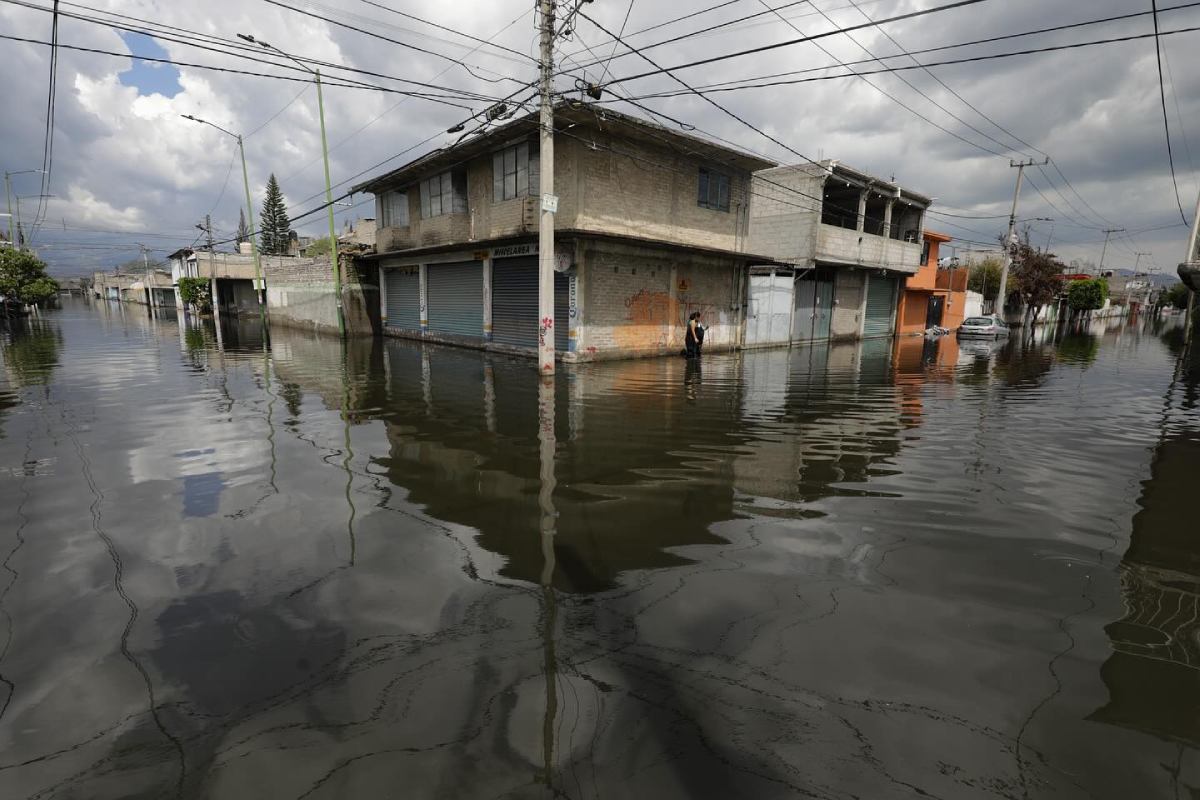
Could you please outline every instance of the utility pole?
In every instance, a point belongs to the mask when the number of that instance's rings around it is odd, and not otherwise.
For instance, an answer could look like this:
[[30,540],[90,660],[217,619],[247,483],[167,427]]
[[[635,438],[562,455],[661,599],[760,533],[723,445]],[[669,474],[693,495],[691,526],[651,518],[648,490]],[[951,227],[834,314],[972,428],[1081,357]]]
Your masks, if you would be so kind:
[[555,368],[554,291],[554,217],[557,207],[557,198],[554,194],[554,113],[552,93],[554,20],[554,0],[539,0],[540,20],[540,153],[539,157],[541,206],[539,230],[539,325],[538,358],[540,374],[553,375]]
[[1010,168],[1014,167],[1018,169],[1018,174],[1010,213],[1008,229],[1004,244],[1004,254],[998,292],[992,314],[1003,319],[1008,274],[1012,261],[1012,248],[1015,232],[1017,208],[1023,177],[1024,167],[1049,164],[1048,156],[1043,162],[1036,162],[1032,159],[1026,161],[1016,162],[1010,161]]
[[1103,274],[1103,268],[1108,244],[1111,234],[1125,231],[1125,228],[1112,228],[1103,230],[1105,234],[1105,238],[1100,261],[1098,269],[1101,275]]
[[[1195,269],[1199,260],[1196,252],[1198,236],[1200,232],[1200,196],[1198,196],[1196,209],[1193,216],[1193,220],[1184,261],[1178,267],[1178,273],[1180,277],[1191,290],[1189,293],[1185,319],[1185,346],[1190,346],[1195,310],[1196,289],[1193,285],[1196,273]],[[1184,273],[1190,271],[1190,276]]]

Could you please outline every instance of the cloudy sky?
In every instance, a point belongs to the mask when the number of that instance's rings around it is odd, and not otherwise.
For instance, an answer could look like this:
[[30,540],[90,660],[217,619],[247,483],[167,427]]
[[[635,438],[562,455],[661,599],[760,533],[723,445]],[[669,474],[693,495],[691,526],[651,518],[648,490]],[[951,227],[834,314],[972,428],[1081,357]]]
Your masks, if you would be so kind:
[[[1162,36],[1162,66],[1179,201],[1168,164],[1152,18],[1145,0],[988,0],[876,27],[868,22],[952,3],[948,0],[683,0],[600,0],[587,4],[557,46],[558,90],[573,93],[577,79],[614,81],[604,99],[674,93],[681,86],[667,75],[621,80],[652,69],[647,57],[664,68],[854,25],[861,29],[675,72],[693,87],[808,70],[771,79],[776,85],[711,93],[710,98],[787,146],[783,147],[695,95],[639,98],[640,105],[784,163],[831,157],[938,198],[927,226],[952,234],[962,248],[994,243],[1004,228],[1016,173],[1009,159],[1051,157],[1052,165],[1028,170],[1020,208],[1035,244],[1046,244],[1065,260],[1100,261],[1105,228],[1125,228],[1110,242],[1105,266],[1151,266],[1172,274],[1187,242],[1178,204],[1190,222],[1200,186],[1200,119],[1200,51],[1200,31]],[[325,101],[334,192],[452,141],[445,128],[516,92],[536,77],[534,0],[321,0],[87,0],[86,4],[61,2],[52,166],[46,188],[36,172],[11,177],[24,222],[37,216],[40,193],[48,193],[33,243],[58,275],[81,274],[137,257],[143,244],[155,258],[197,240],[196,223],[210,213],[218,240],[233,236],[244,197],[234,139],[179,117],[190,113],[244,135],[255,206],[270,172],[277,175],[293,215],[321,205],[324,186],[315,88],[296,64],[235,38],[249,33],[300,58],[328,62]],[[0,167],[11,173],[43,167],[53,0],[0,0],[0,42],[7,113],[0,115]],[[1133,36],[1133,40],[864,76],[848,75],[839,60],[860,73],[915,63],[903,52],[974,43],[916,55],[923,64]],[[1158,18],[1162,32],[1200,26],[1200,4],[1167,0]],[[338,222],[374,214],[369,196],[355,196],[338,212]],[[1138,13],[1129,18],[983,43],[978,40]],[[317,213],[295,224],[300,232],[321,235],[325,217]],[[645,54],[632,54],[602,29],[617,33]],[[613,107],[642,116],[648,112],[617,100]]]

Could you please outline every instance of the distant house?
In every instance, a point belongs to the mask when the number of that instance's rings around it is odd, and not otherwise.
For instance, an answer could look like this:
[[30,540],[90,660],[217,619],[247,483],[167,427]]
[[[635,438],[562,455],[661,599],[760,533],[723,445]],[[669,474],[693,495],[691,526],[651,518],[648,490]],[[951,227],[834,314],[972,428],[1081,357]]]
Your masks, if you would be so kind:
[[967,311],[967,288],[969,268],[958,268],[956,260],[939,258],[939,245],[951,241],[951,236],[926,230],[924,234],[924,244],[921,267],[916,273],[906,278],[902,286],[897,314],[897,335],[920,334],[934,325],[954,330],[962,323]]
[[748,340],[759,345],[832,339],[848,339],[891,336],[895,332],[898,301],[905,280],[922,266],[924,218],[932,199],[913,190],[828,159],[816,164],[793,165],[755,172],[749,230],[749,248],[788,264],[784,267],[754,269],[750,280]]
[[[703,138],[587,104],[561,103],[555,109],[555,347],[565,361],[678,353],[683,346],[688,314],[698,310],[709,327],[705,348],[715,350],[737,348],[743,344],[748,265],[774,263],[747,246],[752,174],[774,163]],[[378,272],[383,330],[388,334],[532,355],[538,343],[538,234],[540,206],[539,136],[537,115],[527,115],[457,145],[436,151],[352,189],[374,193],[377,205],[375,253],[365,259]]]

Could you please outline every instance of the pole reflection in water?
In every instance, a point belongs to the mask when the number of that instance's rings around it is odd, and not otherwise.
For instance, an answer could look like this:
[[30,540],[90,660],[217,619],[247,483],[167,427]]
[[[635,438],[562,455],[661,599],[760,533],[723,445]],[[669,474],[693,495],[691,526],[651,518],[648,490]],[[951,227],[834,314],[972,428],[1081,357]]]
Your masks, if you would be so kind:
[[538,496],[540,537],[543,562],[540,584],[543,602],[542,617],[544,649],[545,707],[543,730],[543,777],[547,786],[553,789],[555,764],[554,751],[556,721],[558,701],[557,678],[558,670],[555,643],[557,616],[557,605],[554,586],[554,575],[556,568],[555,545],[556,512],[554,507],[556,441],[555,426],[556,381],[554,376],[540,375],[538,393],[539,491]]

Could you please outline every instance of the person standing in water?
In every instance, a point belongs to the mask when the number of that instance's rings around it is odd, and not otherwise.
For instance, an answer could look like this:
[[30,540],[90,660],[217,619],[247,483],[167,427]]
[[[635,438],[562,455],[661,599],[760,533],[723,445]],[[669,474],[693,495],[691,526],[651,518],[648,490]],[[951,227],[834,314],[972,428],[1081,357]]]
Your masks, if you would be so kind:
[[699,312],[693,312],[689,315],[685,338],[685,356],[690,359],[698,357],[700,353],[701,339],[702,333],[700,329],[699,316]]

